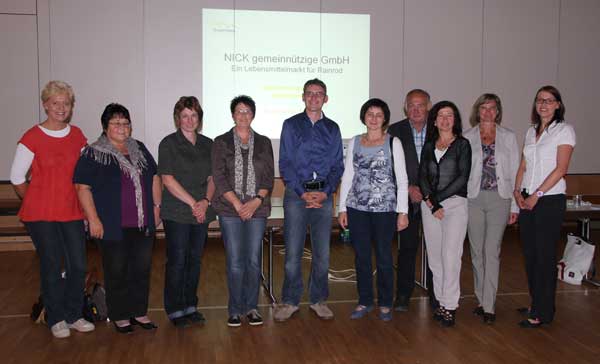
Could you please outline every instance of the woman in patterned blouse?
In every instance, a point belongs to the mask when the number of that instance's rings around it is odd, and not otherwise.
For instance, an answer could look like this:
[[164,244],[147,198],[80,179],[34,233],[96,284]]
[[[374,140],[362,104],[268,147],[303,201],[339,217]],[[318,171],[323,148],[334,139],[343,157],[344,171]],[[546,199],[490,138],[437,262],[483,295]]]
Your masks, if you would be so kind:
[[344,173],[342,179],[338,222],[343,229],[350,228],[352,242],[356,255],[355,259],[359,299],[358,304],[351,314],[351,319],[362,318],[374,308],[373,299],[371,243],[375,242],[379,318],[384,321],[390,321],[392,317],[393,288],[394,284],[391,243],[395,232],[405,229],[408,224],[408,181],[406,172],[403,148],[399,139],[390,137],[386,132],[390,117],[390,109],[384,101],[375,98],[367,101],[360,110],[360,119],[367,128],[367,132],[352,138],[348,145]]

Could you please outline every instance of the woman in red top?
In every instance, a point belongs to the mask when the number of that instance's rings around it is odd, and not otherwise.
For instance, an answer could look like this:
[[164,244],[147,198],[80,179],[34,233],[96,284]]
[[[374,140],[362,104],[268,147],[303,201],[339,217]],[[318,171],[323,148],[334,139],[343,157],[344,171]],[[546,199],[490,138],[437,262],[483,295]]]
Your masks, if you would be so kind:
[[[11,181],[18,195],[23,199],[19,216],[27,228],[40,259],[41,291],[49,325],[54,336],[58,338],[69,337],[71,328],[82,333],[94,330],[94,325],[82,318],[83,293],[84,289],[86,261],[83,213],[80,207],[72,180],[74,168],[82,149],[88,142],[79,128],[69,125],[74,102],[74,95],[71,86],[61,81],[50,81],[43,90],[41,96],[47,119],[43,122],[28,129],[19,141],[11,172]],[[61,278],[61,269],[64,265],[66,272],[66,279]],[[30,169],[31,177],[29,183],[25,178]]]

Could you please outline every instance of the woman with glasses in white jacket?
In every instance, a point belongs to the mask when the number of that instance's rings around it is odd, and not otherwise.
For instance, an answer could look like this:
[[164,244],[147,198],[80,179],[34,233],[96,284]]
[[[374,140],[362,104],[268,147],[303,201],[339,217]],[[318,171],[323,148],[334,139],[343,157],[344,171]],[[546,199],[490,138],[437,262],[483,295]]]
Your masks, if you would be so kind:
[[499,97],[494,94],[487,93],[480,96],[473,105],[470,120],[472,127],[463,136],[470,141],[472,152],[471,170],[468,184],[468,233],[474,277],[474,289],[478,304],[473,313],[482,317],[484,323],[491,324],[496,320],[495,303],[499,277],[500,255],[502,240],[506,225],[516,223],[519,210],[512,193],[519,164],[519,150],[516,137],[514,132],[501,126],[502,116],[502,106]]

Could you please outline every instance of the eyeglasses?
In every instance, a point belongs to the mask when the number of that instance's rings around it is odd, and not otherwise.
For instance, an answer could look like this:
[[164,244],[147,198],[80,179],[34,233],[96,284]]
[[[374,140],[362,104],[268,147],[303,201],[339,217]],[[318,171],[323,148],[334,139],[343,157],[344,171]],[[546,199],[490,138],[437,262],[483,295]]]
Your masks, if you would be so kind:
[[537,98],[535,101],[536,104],[539,105],[551,105],[557,102],[557,100],[553,99],[549,99]]
[[118,122],[109,122],[108,124],[116,128],[129,128],[131,127],[131,123],[127,122],[122,122],[124,123]]
[[309,98],[314,97],[319,98],[323,98],[325,97],[325,93],[321,91],[316,92],[310,91],[306,91],[305,93],[304,91],[304,96]]
[[238,109],[240,110],[235,110],[235,114],[242,115],[251,115],[253,114],[251,110],[249,109]]

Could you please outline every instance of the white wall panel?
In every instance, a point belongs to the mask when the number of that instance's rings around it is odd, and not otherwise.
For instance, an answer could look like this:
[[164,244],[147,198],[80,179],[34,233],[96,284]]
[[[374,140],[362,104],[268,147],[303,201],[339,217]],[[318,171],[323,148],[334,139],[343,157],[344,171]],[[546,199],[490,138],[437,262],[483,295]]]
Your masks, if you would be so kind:
[[[360,0],[323,0],[323,12],[334,13],[347,13],[370,14],[370,24],[371,28],[370,35],[370,97],[378,97],[387,102],[391,110],[391,121],[396,121],[404,118],[402,107],[404,95],[402,88],[402,52],[403,48],[402,35],[403,7],[404,1],[398,1],[374,0],[367,2]],[[356,109],[356,122],[360,122],[358,116],[361,105],[347,105],[351,108]],[[352,34],[347,35],[351,38]]]
[[36,15],[36,0],[0,0],[0,14],[21,14]]
[[64,80],[73,86],[77,100],[75,105],[73,122],[81,127],[90,141],[94,141],[101,133],[100,115],[107,103],[114,102],[121,103],[129,109],[132,120],[134,137],[145,140],[145,112],[143,0],[130,0],[126,1],[112,0],[96,1],[88,0],[49,1],[50,61],[50,78]]
[[422,88],[431,93],[432,101],[449,100],[455,102],[459,108],[463,119],[463,127],[467,126],[466,118],[474,97],[479,93],[481,82],[482,0],[454,0],[448,1],[424,0],[405,0],[404,53],[404,90]]
[[600,173],[600,158],[596,157],[598,153],[598,138],[600,134],[600,116],[598,112],[598,105],[600,98],[600,0],[562,0],[561,5],[560,32],[559,78],[558,82],[566,107],[566,120],[574,124],[577,135],[577,144],[570,168],[570,173]]
[[0,102],[2,133],[0,140],[0,180],[8,180],[10,176],[10,170],[17,142],[25,131],[38,122],[38,107],[39,103],[38,90],[36,31],[35,16],[25,15],[12,15],[0,14],[0,77]]
[[483,21],[484,25],[483,74],[483,91],[498,94],[503,104],[503,124],[516,131],[520,145],[530,124],[530,115],[535,92],[542,86],[548,84],[557,85],[558,37],[559,27],[558,23],[559,5],[558,0],[485,0]]

